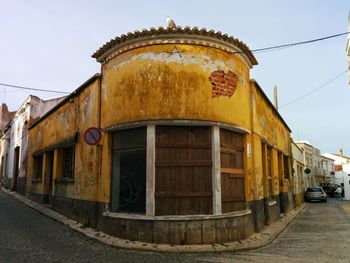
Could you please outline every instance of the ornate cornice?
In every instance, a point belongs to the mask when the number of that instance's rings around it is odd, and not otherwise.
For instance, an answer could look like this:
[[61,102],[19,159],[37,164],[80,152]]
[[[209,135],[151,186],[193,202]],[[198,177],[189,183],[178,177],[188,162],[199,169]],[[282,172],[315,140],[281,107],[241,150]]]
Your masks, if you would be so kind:
[[105,63],[114,57],[124,52],[135,48],[159,44],[190,44],[207,46],[223,50],[230,53],[239,54],[247,63],[250,67],[259,64],[246,44],[235,38],[226,34],[223,34],[219,31],[215,32],[212,30],[208,31],[204,28],[200,29],[196,27],[192,28],[188,27],[183,28],[179,27],[175,28],[166,28],[160,27],[157,29],[152,27],[150,30],[144,29],[141,31],[130,32],[126,35],[122,35],[113,39],[112,39],[96,51],[92,56],[94,58],[101,63]]

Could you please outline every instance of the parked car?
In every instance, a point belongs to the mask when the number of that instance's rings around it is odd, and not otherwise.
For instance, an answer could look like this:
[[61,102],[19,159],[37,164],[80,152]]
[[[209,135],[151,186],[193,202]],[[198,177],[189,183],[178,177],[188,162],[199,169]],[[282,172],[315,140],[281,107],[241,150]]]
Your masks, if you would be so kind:
[[324,191],[327,195],[327,196],[331,197],[335,197],[335,191],[337,187],[337,185],[328,183],[322,183],[321,182],[320,187],[322,187]]
[[309,187],[305,193],[304,198],[305,201],[318,201],[327,202],[327,195],[322,188],[323,187]]

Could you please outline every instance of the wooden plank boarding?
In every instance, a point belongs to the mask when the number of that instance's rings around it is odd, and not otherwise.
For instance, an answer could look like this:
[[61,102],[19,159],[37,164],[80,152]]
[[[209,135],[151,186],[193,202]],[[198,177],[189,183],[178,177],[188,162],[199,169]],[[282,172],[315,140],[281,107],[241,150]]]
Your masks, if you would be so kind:
[[222,203],[222,213],[229,212],[245,209],[245,190],[244,181],[245,183],[244,156],[244,138],[242,134],[233,132],[228,130],[220,129],[221,161],[221,181]]
[[175,215],[198,214],[208,214],[212,213],[212,193],[211,170],[212,165],[211,154],[211,146],[210,127],[202,127],[196,126],[192,127],[186,126],[157,126],[156,131],[156,184],[155,188],[156,210],[156,215]]

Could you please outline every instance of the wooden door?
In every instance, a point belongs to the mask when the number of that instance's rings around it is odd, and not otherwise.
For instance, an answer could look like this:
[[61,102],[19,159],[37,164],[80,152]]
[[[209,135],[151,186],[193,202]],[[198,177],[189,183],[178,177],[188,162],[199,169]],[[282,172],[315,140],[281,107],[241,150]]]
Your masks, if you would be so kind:
[[158,126],[156,130],[156,185],[155,189],[156,207],[156,215],[179,215],[202,214],[212,214],[212,171],[211,148],[211,138],[210,127],[168,126]]
[[223,213],[241,210],[245,209],[245,186],[244,155],[244,139],[243,134],[233,132],[228,130],[220,129],[221,163],[221,180],[222,202],[222,211]]

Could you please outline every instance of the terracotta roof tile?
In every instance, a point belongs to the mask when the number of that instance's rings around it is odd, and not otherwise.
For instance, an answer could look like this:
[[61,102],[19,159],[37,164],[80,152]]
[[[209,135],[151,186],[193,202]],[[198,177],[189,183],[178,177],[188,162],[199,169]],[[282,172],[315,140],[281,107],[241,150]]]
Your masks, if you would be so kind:
[[[151,37],[159,35],[170,35],[178,34],[179,36],[184,35],[194,35],[203,36],[226,42],[227,43],[232,45],[239,49],[242,53],[246,55],[252,65],[257,65],[258,63],[256,59],[249,48],[245,43],[234,37],[223,34],[219,31],[209,30],[209,31],[205,28],[200,29],[196,27],[191,28],[187,26],[183,28],[180,26],[174,29],[172,28],[168,28],[158,27],[157,29],[153,27],[148,30],[143,28],[141,31],[135,30],[137,31],[127,33],[126,35],[124,34],[109,41],[97,50],[91,57],[95,58],[100,62],[99,58],[112,48],[118,48],[118,45],[126,44],[130,41],[134,40],[138,38],[147,37]],[[240,51],[236,52],[240,54]]]

